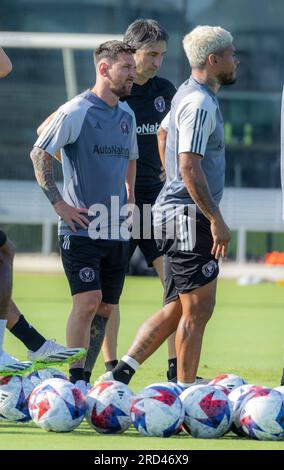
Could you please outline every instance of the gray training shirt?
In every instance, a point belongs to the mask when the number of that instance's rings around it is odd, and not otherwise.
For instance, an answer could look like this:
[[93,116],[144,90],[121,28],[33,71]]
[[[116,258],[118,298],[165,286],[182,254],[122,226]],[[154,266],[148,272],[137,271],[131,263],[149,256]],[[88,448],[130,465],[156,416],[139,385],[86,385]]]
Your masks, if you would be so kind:
[[[136,123],[134,114],[127,104],[119,102],[116,106],[112,107],[88,90],[60,107],[52,120],[40,136],[34,145],[54,156],[56,151],[61,149],[64,183],[63,198],[69,205],[79,208],[88,208],[89,212],[90,225],[88,231],[76,225],[77,230],[75,234],[61,218],[59,222],[59,235],[69,234],[94,238],[113,239],[123,239],[119,229],[122,223],[126,218],[127,213],[121,214],[120,210],[127,201],[125,179],[128,162],[138,158],[138,151],[136,133]],[[99,238],[93,234],[100,232]],[[111,202],[114,203],[111,215]]]
[[216,95],[205,85],[200,84],[191,77],[180,86],[172,101],[171,110],[162,123],[162,127],[168,131],[165,155],[167,180],[158,197],[154,208],[155,224],[159,224],[161,220],[159,216],[160,212],[166,210],[168,220],[173,217],[175,212],[172,208],[177,205],[183,205],[194,204],[187,190],[179,171],[179,154],[185,152],[197,153],[202,156],[201,164],[207,180],[214,201],[219,204],[223,193],[225,172],[225,154],[223,120]]

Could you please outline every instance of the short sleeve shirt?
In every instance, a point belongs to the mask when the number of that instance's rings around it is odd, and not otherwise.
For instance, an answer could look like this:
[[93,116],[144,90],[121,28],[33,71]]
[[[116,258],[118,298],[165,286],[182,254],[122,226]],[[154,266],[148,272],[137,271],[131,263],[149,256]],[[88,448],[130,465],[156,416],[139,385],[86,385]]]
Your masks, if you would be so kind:
[[172,102],[170,114],[162,122],[162,126],[168,131],[165,154],[167,180],[157,199],[156,209],[164,205],[194,204],[179,171],[179,154],[185,152],[199,154],[202,158],[201,165],[206,177],[212,197],[218,206],[223,195],[225,171],[225,154],[223,120],[216,95],[207,86],[200,84],[190,77],[178,90]]
[[[120,239],[120,235],[114,236],[119,226],[125,218],[121,213],[121,209],[127,202],[125,178],[129,160],[138,159],[138,151],[136,133],[136,123],[134,114],[127,104],[118,102],[117,106],[111,107],[92,92],[86,91],[60,107],[51,121],[34,145],[43,149],[51,155],[61,149],[64,183],[63,198],[70,206],[88,209],[91,222],[92,224],[100,214],[100,222],[98,227],[103,235],[102,238]],[[89,236],[89,231],[78,226],[75,234],[64,221],[59,220],[59,235],[69,234],[81,236]],[[114,201],[116,217],[111,217],[112,207]]]

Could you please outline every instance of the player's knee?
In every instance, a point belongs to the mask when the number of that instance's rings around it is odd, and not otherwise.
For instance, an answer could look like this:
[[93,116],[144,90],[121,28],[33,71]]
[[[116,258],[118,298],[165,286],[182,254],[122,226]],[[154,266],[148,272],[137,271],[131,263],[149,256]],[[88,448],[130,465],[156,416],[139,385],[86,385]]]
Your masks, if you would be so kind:
[[98,292],[88,292],[80,296],[80,300],[77,304],[77,308],[76,309],[80,315],[87,316],[94,316],[98,309],[102,299],[102,295],[100,291],[96,291]]
[[108,318],[111,316],[114,311],[115,307],[115,305],[102,302],[99,307],[98,309],[98,313],[103,317]]
[[182,310],[181,305],[179,301],[175,301],[168,304],[164,305],[160,312],[161,312],[161,318],[168,323],[172,323],[175,325],[175,329],[176,329],[182,314]]
[[202,299],[195,303],[190,306],[190,310],[186,316],[188,323],[190,328],[197,327],[204,327],[211,317],[214,310],[215,303],[215,299]]

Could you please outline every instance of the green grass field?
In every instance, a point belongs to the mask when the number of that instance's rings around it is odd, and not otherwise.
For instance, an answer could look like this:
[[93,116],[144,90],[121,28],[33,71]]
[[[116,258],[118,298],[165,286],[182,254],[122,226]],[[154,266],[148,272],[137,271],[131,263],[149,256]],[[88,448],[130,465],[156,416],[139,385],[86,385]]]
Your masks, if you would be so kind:
[[[279,385],[283,364],[284,318],[284,288],[273,284],[264,284],[253,286],[238,287],[235,282],[220,280],[215,313],[208,325],[204,339],[203,352],[200,364],[199,375],[210,378],[222,373],[234,373],[240,375],[249,382],[273,387]],[[69,434],[48,433],[30,423],[19,424],[0,422],[0,449],[55,449],[126,450],[135,449],[158,450],[229,449],[284,449],[284,442],[261,442],[238,438],[231,433],[217,440],[209,440],[195,439],[183,433],[168,439],[142,437],[132,428],[122,435],[106,436],[95,433],[84,421],[78,429]],[[63,275],[43,275],[17,274],[14,281],[14,298],[24,314],[43,334],[60,342],[65,342],[65,327],[71,304],[67,283]],[[119,343],[119,356],[125,353],[139,325],[152,313],[160,307],[162,292],[159,282],[156,278],[145,278],[129,277],[126,281],[121,303],[122,316]],[[167,364],[167,345],[163,345],[138,371],[131,383],[131,387],[134,392],[153,382],[164,381]],[[5,344],[6,350],[22,359],[26,358],[25,348],[7,331]],[[93,380],[104,371],[102,356],[100,357],[93,375]],[[63,366],[62,371],[68,372]]]

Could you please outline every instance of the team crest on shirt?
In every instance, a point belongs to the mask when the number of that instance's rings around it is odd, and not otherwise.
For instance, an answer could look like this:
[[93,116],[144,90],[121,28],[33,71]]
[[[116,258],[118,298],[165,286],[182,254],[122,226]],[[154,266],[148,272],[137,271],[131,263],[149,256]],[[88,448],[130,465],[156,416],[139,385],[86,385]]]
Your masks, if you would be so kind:
[[92,282],[95,278],[95,273],[94,269],[89,267],[84,267],[86,268],[82,268],[79,272],[79,276],[81,280],[81,281],[86,282]]
[[217,268],[217,263],[213,260],[212,260],[204,265],[203,264],[202,271],[203,275],[208,278],[211,277]]
[[129,127],[127,122],[126,121],[122,121],[120,124],[121,129],[122,133],[123,134],[128,135],[129,133]]
[[158,96],[160,97],[155,98],[154,103],[156,110],[161,113],[165,111],[166,106],[164,97],[162,96]]

